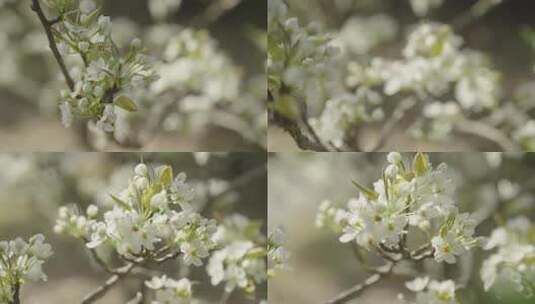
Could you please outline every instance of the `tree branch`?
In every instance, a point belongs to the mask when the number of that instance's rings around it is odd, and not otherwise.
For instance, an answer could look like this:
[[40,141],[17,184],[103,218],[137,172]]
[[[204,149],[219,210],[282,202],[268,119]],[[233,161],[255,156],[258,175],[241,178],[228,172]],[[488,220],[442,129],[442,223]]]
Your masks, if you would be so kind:
[[131,272],[135,265],[136,264],[130,263],[116,271],[118,272],[112,276],[101,286],[89,294],[82,300],[81,304],[88,304],[93,303],[105,296],[109,290],[125,277]]
[[325,304],[340,304],[345,303],[361,294],[363,292],[368,288],[372,286],[391,274],[395,263],[390,263],[390,262],[380,269],[376,270],[374,274],[369,277],[362,283],[356,285],[342,292],[335,297],[325,302]]
[[38,0],[32,0],[31,9],[38,15],[39,19],[43,26],[49,42],[49,46],[64,76],[66,82],[70,90],[74,92],[74,82],[69,73],[67,69],[64,61],[57,47],[52,31],[52,26],[61,20],[61,17],[58,17],[52,20],[47,19],[44,13]]
[[519,151],[520,149],[515,143],[510,140],[507,136],[497,129],[487,124],[477,121],[472,121],[464,120],[456,124],[456,130],[462,133],[474,135],[487,140],[496,144],[504,151]]
[[20,283],[17,283],[13,288],[13,304],[20,304]]

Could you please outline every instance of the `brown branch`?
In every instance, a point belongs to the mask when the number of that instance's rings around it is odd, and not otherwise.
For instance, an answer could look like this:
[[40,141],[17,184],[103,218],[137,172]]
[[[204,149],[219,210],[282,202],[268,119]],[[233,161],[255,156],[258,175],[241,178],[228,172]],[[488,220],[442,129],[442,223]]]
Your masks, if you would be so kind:
[[499,130],[487,124],[481,122],[475,121],[464,120],[456,124],[456,130],[459,132],[476,136],[487,140],[499,146],[502,151],[517,151],[521,150],[516,143],[512,142],[506,135]]
[[136,264],[130,263],[116,271],[118,273],[110,277],[105,283],[89,294],[82,300],[81,304],[88,304],[93,303],[105,296],[109,290],[125,277],[131,272],[135,265]]
[[20,283],[16,283],[14,287],[13,288],[13,300],[12,304],[18,304],[22,303],[20,301]]
[[288,118],[280,114],[273,110],[271,114],[272,119],[271,120],[285,131],[292,137],[299,148],[303,150],[307,150],[321,152],[326,152],[329,150],[322,144],[314,141],[304,134],[299,126],[295,121]]
[[160,258],[155,258],[154,261],[157,264],[161,264],[169,260],[171,260],[177,258],[180,254],[180,252],[178,252],[174,253],[168,254]]
[[69,73],[67,69],[64,61],[57,47],[52,31],[52,26],[61,20],[61,16],[51,20],[50,20],[45,16],[40,4],[38,0],[32,0],[31,8],[38,16],[43,26],[49,42],[49,46],[64,76],[66,82],[70,90],[74,92],[74,82]]
[[358,296],[368,288],[372,286],[391,274],[394,267],[396,263],[389,263],[380,269],[376,270],[374,274],[370,276],[362,283],[356,285],[342,292],[335,297],[325,302],[325,304],[340,304],[345,303]]

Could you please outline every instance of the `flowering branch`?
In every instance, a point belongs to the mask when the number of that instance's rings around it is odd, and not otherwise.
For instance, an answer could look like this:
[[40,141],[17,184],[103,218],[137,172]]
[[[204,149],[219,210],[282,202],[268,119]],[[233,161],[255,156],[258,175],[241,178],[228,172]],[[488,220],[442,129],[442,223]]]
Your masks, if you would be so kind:
[[[402,261],[418,262],[431,257],[438,263],[446,262],[452,264],[456,262],[456,257],[483,243],[483,238],[473,236],[477,223],[469,213],[459,213],[456,200],[452,198],[453,190],[446,165],[442,164],[434,169],[426,154],[417,153],[411,163],[405,162],[400,153],[392,152],[387,157],[388,164],[382,173],[382,177],[374,183],[372,189],[353,181],[359,193],[359,197],[349,200],[347,209],[334,208],[329,201],[322,202],[316,220],[316,226],[328,228],[340,235],[339,242],[350,243],[360,263],[364,261],[358,249],[363,248],[381,257],[388,262],[386,269],[372,270],[373,275],[363,283],[343,292],[327,303],[343,303],[357,296],[364,290],[392,272],[392,268]],[[414,229],[419,229],[428,236],[421,246],[411,251],[407,244],[408,235]],[[453,282],[433,282],[429,287],[429,293],[440,286],[448,289],[449,294],[453,294],[452,287]],[[424,290],[424,285],[418,292]],[[366,270],[371,269],[365,265]]]
[[51,20],[47,19],[41,7],[39,0],[32,0],[31,9],[37,14],[42,25],[46,33],[47,39],[48,37],[49,46],[64,76],[66,82],[70,90],[74,92],[74,82],[69,73],[67,69],[64,61],[59,51],[52,32],[52,26],[61,20],[61,17],[59,16],[55,19]]

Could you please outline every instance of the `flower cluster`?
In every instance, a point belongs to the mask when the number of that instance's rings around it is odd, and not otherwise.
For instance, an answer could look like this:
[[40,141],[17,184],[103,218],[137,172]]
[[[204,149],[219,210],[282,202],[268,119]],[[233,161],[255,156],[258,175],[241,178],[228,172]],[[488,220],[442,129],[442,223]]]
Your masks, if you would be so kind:
[[478,244],[483,240],[473,236],[476,223],[469,214],[459,213],[457,205],[453,197],[454,188],[445,164],[441,164],[437,168],[433,168],[426,155],[418,153],[411,164],[406,163],[398,152],[391,152],[387,157],[388,165],[384,170],[381,178],[373,184],[373,190],[354,182],[359,191],[359,197],[349,200],[347,209],[338,209],[329,202],[325,202],[321,204],[316,221],[317,226],[330,228],[341,235],[339,239],[342,243],[355,242],[360,246],[372,250],[377,250],[383,248],[390,250],[404,250],[406,239],[410,229],[419,229],[429,236],[427,246],[432,248],[436,262],[454,263],[457,257]]
[[508,221],[506,225],[495,229],[492,233],[485,248],[489,250],[495,248],[499,249],[487,258],[483,263],[481,270],[481,278],[484,284],[484,289],[487,290],[497,283],[500,278],[513,282],[516,289],[526,295],[531,296],[535,295],[535,286],[532,281],[532,278],[535,273],[535,242],[534,227],[526,217],[518,217]]
[[283,270],[288,268],[288,261],[290,257],[290,253],[288,251],[284,246],[286,243],[286,234],[284,230],[279,227],[271,232],[268,238],[268,276],[274,276],[278,271]]
[[73,78],[74,84],[70,91],[66,90],[61,92],[61,99],[60,108],[64,125],[70,126],[74,117],[90,119],[101,130],[108,132],[113,132],[116,118],[116,107],[132,112],[137,111],[137,105],[127,96],[130,89],[151,83],[156,77],[152,69],[150,61],[142,52],[143,51],[140,39],[134,39],[123,56],[112,38],[112,25],[110,17],[102,15],[92,0],[77,1],[73,0],[50,0],[45,3],[58,15],[58,23],[53,25],[57,34],[55,38],[60,54],[65,57],[76,54],[81,60],[82,66],[74,66],[70,73]]
[[240,88],[241,76],[238,70],[227,56],[220,51],[215,40],[204,30],[196,30],[185,28],[176,28],[172,31],[177,33],[168,40],[162,55],[164,62],[156,67],[160,79],[152,84],[151,91],[156,94],[160,94],[175,90],[180,94],[196,91],[196,95],[189,96],[180,104],[184,111],[191,112],[208,109],[216,103],[224,101],[232,101],[238,97]]
[[456,288],[455,284],[452,280],[448,280],[440,282],[439,281],[431,280],[427,277],[422,277],[406,283],[406,287],[410,290],[416,293],[416,298],[414,304],[455,304],[459,303],[456,298],[455,291]]
[[228,294],[236,288],[240,288],[247,293],[254,293],[257,284],[265,282],[267,278],[265,257],[266,257],[265,238],[260,231],[262,223],[256,221],[252,221],[242,215],[234,214],[224,219],[219,226],[214,238],[222,248],[213,252],[207,265],[207,272],[211,279],[212,285],[218,285],[225,281],[225,289]]
[[75,237],[84,239],[88,248],[94,249],[100,246],[111,246],[121,256],[128,259],[137,258],[159,259],[163,256],[180,255],[186,265],[202,266],[202,259],[208,257],[210,251],[216,245],[212,238],[217,228],[215,221],[207,219],[195,212],[190,203],[194,196],[193,190],[186,182],[186,176],[183,172],[173,178],[173,172],[171,166],[161,166],[153,169],[144,164],[140,164],[135,167],[135,175],[130,179],[128,187],[118,194],[111,196],[114,202],[113,208],[103,213],[102,219],[98,219],[99,209],[93,206],[89,207],[86,215],[81,215],[72,208],[62,208],[55,228],[57,232],[67,233]]
[[305,27],[300,26],[297,18],[289,16],[288,7],[280,0],[268,0],[268,7],[268,75],[268,88],[275,102],[273,106],[275,111],[289,118],[295,118],[298,113],[297,102],[291,95],[298,95],[304,97],[307,103],[318,104],[324,94],[321,90],[328,90],[325,83],[327,78],[332,83],[336,82],[333,75],[336,71],[336,66],[331,62],[339,51],[332,43],[332,36],[325,34],[321,34],[317,25],[311,24]]
[[451,28],[447,25],[435,23],[422,23],[411,32],[403,52],[404,59],[398,60],[389,60],[378,57],[374,59],[369,67],[365,67],[363,72],[359,72],[359,75],[350,75],[353,84],[373,86],[382,85],[384,94],[391,96],[402,91],[413,92],[419,96],[428,96],[432,98],[440,98],[453,89],[456,99],[462,108],[478,111],[496,106],[500,97],[499,74],[490,68],[483,55],[475,51],[461,49],[462,38],[454,34]]
[[186,278],[181,279],[177,281],[169,278],[165,275],[161,277],[153,277],[152,280],[145,282],[146,286],[156,291],[155,300],[151,302],[154,304],[187,304],[191,303],[192,299],[192,283]]
[[256,285],[262,283],[267,279],[265,257],[266,255],[265,248],[257,247],[253,242],[247,241],[235,241],[223,248],[214,252],[210,258],[207,267],[207,271],[211,279],[212,285],[218,285],[222,282],[225,282],[225,291],[228,293],[232,292],[235,288],[239,288],[243,290],[247,293],[254,293],[256,289]]
[[45,243],[44,235],[38,234],[29,239],[28,243],[20,238],[13,240],[0,242],[0,303],[13,303],[15,294],[27,280],[32,281],[47,281],[47,276],[43,271],[42,266],[45,262],[53,253],[52,248],[49,244]]

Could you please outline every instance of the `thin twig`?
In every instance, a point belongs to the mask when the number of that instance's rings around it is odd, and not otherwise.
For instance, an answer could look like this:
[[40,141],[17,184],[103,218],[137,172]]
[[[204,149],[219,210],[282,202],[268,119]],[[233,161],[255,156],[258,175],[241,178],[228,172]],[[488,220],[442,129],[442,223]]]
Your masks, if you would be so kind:
[[395,128],[398,124],[405,116],[406,113],[417,104],[414,100],[407,99],[400,102],[399,103],[396,109],[394,109],[390,118],[384,125],[379,134],[379,138],[375,144],[370,148],[369,152],[376,152],[384,147],[385,144],[392,135]]
[[158,258],[154,259],[154,262],[158,264],[161,264],[169,260],[171,260],[177,258],[180,254],[180,252],[175,252],[177,253],[172,253],[167,255],[160,258]]
[[74,82],[68,71],[64,61],[57,47],[52,31],[52,26],[61,20],[61,16],[51,20],[50,20],[45,16],[40,4],[38,0],[32,0],[31,9],[38,15],[39,19],[43,26],[49,42],[49,46],[64,76],[66,82],[70,90],[74,92]]
[[13,288],[13,304],[20,304],[20,283],[17,283]]
[[253,180],[263,175],[266,171],[265,165],[261,165],[250,170],[239,176],[230,182],[229,186],[223,191],[213,196],[208,198],[208,202],[204,208],[205,212],[209,210],[211,205],[212,205],[218,200],[228,194],[249,184]]
[[[310,134],[310,136],[304,134],[299,123],[293,119],[291,119],[281,114],[277,111],[268,106],[268,110],[269,120],[287,132],[294,140],[297,145],[300,149],[321,152],[326,152],[330,150],[319,140],[319,138],[308,122],[307,113],[302,111],[306,109],[305,101],[300,101],[301,119],[304,123]],[[274,94],[270,91],[268,91],[268,103],[274,104],[275,100]],[[290,89],[284,85],[283,85],[280,91],[286,91]],[[314,138],[310,138],[311,135]]]
[[363,292],[368,288],[377,283],[383,279],[391,274],[395,263],[390,262],[381,270],[376,270],[374,274],[369,277],[362,283],[356,285],[342,292],[335,297],[325,302],[325,304],[340,304],[345,303],[352,299],[356,297]]
[[214,1],[201,15],[196,17],[196,21],[195,24],[200,27],[206,27],[212,24],[218,20],[222,16],[227,12],[231,10],[240,4],[242,0],[220,0],[218,1]]
[[499,130],[487,124],[477,121],[464,120],[456,124],[456,130],[462,133],[474,135],[487,140],[498,145],[503,151],[518,151],[521,149],[513,142],[503,133]]
[[450,24],[452,24],[456,31],[458,31],[468,26],[479,18],[483,16],[496,7],[505,1],[498,2],[494,3],[490,3],[490,1],[483,0],[479,0],[469,9],[465,10],[463,13],[453,20]]
[[106,295],[108,291],[131,272],[135,265],[134,263],[129,263],[119,270],[117,274],[115,274],[108,279],[104,284],[89,294],[82,300],[81,304],[88,304],[93,303]]

